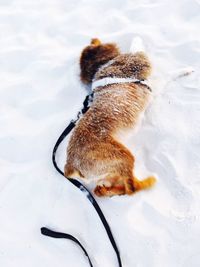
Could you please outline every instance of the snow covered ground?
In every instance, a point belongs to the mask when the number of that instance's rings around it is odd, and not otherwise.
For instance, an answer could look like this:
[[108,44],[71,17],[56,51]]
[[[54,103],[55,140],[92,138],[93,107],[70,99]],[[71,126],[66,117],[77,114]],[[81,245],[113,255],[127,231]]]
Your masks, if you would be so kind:
[[[155,172],[159,180],[154,189],[136,194],[132,197],[116,197],[104,199],[97,199],[110,224],[121,253],[124,267],[200,267],[200,261],[200,75],[200,0],[195,0],[81,0],[77,1],[67,0],[0,0],[0,126],[0,164],[1,168],[0,189],[0,267],[53,267],[57,266],[80,267],[88,266],[87,260],[77,246],[70,241],[51,239],[40,234],[40,226],[48,226],[56,230],[70,233],[76,236],[87,248],[95,267],[112,267],[117,266],[116,258],[101,223],[91,205],[80,192],[55,171],[51,163],[51,150],[58,136],[80,108],[86,92],[79,80],[79,72],[78,59],[82,48],[94,37],[98,37],[104,41],[116,41],[123,51],[128,51],[133,37],[137,35],[142,36],[154,66],[154,72],[152,76],[154,83],[153,91],[154,97],[147,110],[139,130],[126,141],[136,158],[136,174],[140,179]],[[167,82],[172,72],[188,66],[194,67],[196,73],[174,82]],[[64,165],[67,139],[58,152],[59,165]]]

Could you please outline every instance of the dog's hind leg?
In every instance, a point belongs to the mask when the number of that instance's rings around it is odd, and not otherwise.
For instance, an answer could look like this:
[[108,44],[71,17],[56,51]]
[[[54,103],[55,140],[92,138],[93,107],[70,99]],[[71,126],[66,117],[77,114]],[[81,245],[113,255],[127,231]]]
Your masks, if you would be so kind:
[[65,166],[64,170],[64,174],[66,178],[74,178],[79,177],[84,178],[84,177],[80,171],[76,169],[71,165],[67,163]]
[[153,176],[147,177],[147,178],[143,180],[139,180],[135,178],[125,178],[114,176],[116,177],[109,178],[105,178],[105,179],[100,181],[96,187],[94,191],[95,194],[100,197],[105,196],[123,195],[128,194],[126,195],[131,195],[136,192],[142,190],[151,188],[154,184],[155,184],[156,180]]
[[97,185],[94,191],[96,195],[101,196],[109,196],[126,194],[130,195],[137,191],[151,187],[155,182],[155,178],[150,177],[142,181],[140,181],[134,177],[133,173],[134,165],[134,157],[128,149],[123,145],[115,140],[111,138],[108,143],[104,143],[107,152],[106,157],[111,160],[109,166],[106,170],[108,174],[103,180],[101,179]]
[[94,188],[94,193],[98,196],[100,197],[105,196],[124,195],[125,193],[125,187],[123,182],[121,178],[115,175],[111,176],[108,176],[104,179],[99,180],[97,185],[95,189]]
[[105,196],[123,195],[128,194],[126,195],[131,195],[136,192],[142,190],[151,188],[154,184],[155,184],[156,180],[153,176],[147,177],[147,178],[143,180],[139,180],[136,178],[125,178],[114,176],[116,177],[109,178],[105,178],[105,179],[100,181],[96,187],[94,191],[96,195],[100,197]]

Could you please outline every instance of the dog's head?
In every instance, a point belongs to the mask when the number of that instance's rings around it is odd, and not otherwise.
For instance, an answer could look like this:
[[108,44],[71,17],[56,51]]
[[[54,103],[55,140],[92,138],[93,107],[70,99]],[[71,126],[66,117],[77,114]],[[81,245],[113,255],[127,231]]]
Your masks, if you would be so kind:
[[81,75],[81,80],[85,83],[90,83],[94,77],[94,76],[99,68],[104,64],[116,57],[120,54],[120,52],[118,48],[115,43],[110,43],[102,44],[99,39],[92,39],[90,45],[85,48],[82,52],[80,59],[80,64],[81,72],[80,77]]

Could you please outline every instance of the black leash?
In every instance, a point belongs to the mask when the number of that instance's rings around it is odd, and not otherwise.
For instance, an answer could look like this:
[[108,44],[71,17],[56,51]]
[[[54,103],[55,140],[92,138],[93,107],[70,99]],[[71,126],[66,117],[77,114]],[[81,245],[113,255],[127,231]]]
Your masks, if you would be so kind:
[[[116,254],[118,262],[118,267],[122,267],[121,256],[120,258],[120,253],[117,246],[113,236],[109,225],[104,215],[95,199],[88,189],[77,180],[69,178],[67,178],[71,183],[84,193],[87,198],[91,203],[95,209],[101,220],[107,233],[109,239]],[[72,120],[68,126],[67,126],[58,139],[54,147],[52,155],[52,161],[54,166],[59,173],[64,176],[64,175],[63,171],[59,168],[56,162],[56,153],[58,148],[60,144],[76,125],[76,123],[79,119],[82,114],[86,113],[89,108],[89,103],[93,97],[93,93],[91,94],[86,96],[86,97],[83,103],[83,107],[81,111],[81,112],[78,113],[77,118],[76,120]],[[89,262],[90,267],[94,267],[86,250],[83,246],[76,238],[71,235],[63,233],[56,232],[44,227],[42,228],[41,229],[41,233],[44,235],[56,238],[64,238],[69,239],[75,242],[83,251],[87,257]]]

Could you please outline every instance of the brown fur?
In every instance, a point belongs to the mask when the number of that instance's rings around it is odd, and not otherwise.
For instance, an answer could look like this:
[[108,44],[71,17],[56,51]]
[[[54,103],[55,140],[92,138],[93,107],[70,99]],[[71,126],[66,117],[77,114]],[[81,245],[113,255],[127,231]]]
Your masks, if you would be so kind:
[[[151,187],[155,182],[155,177],[150,177],[140,182],[134,175],[133,171],[134,167],[134,158],[130,151],[117,140],[119,130],[127,129],[135,125],[140,114],[145,108],[149,98],[150,92],[144,85],[133,83],[125,83],[121,84],[114,84],[96,88],[93,102],[89,110],[80,120],[78,124],[75,128],[70,139],[67,151],[67,161],[65,167],[65,176],[69,177],[98,178],[98,183],[94,191],[97,196],[109,196],[126,194],[130,195],[134,192]],[[81,73],[81,80],[88,83],[103,77],[134,77],[140,79],[146,79],[149,75],[151,71],[151,66],[147,57],[144,53],[128,54],[120,54],[119,50],[115,44],[103,44],[97,39],[93,39],[90,46],[86,47],[83,51],[80,59]],[[102,69],[100,67],[111,59],[113,60],[110,65]]]
[[85,48],[82,52],[80,60],[81,76],[81,78],[82,82],[86,83],[90,83],[99,67],[115,57],[120,54],[119,50],[116,45],[116,44],[111,43],[105,44],[101,44],[101,42],[97,39],[92,39],[91,44]]

